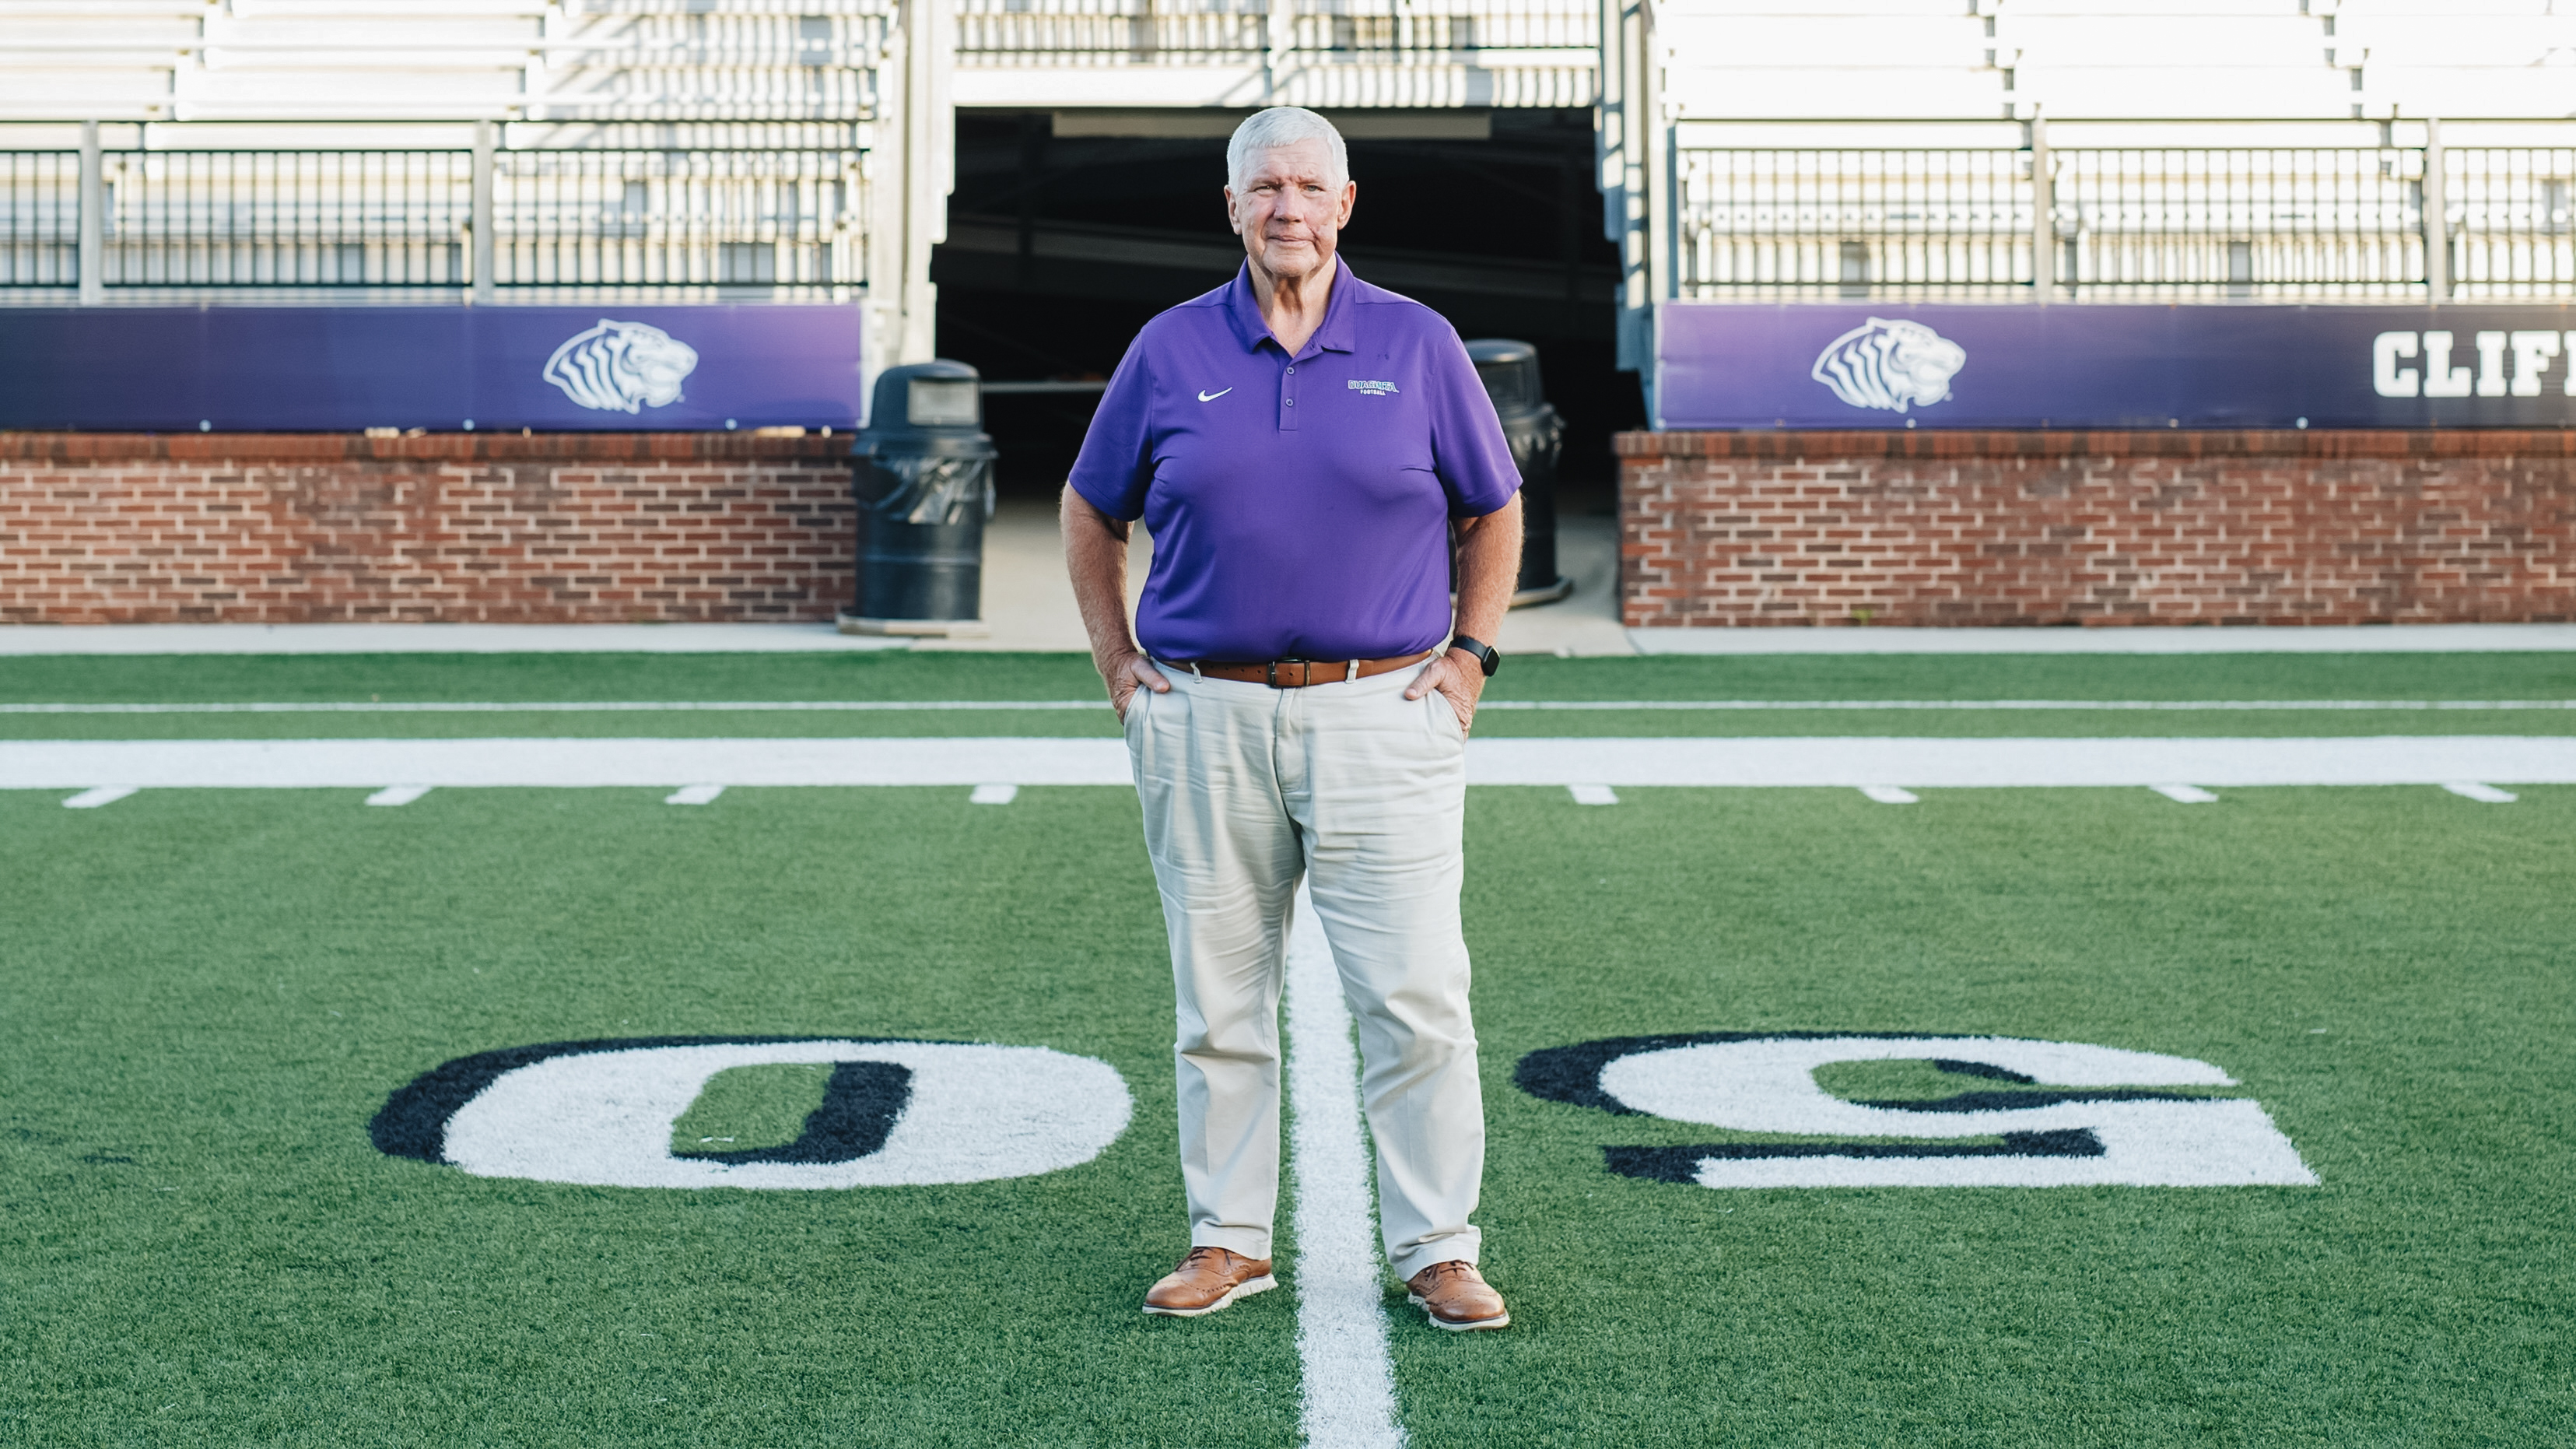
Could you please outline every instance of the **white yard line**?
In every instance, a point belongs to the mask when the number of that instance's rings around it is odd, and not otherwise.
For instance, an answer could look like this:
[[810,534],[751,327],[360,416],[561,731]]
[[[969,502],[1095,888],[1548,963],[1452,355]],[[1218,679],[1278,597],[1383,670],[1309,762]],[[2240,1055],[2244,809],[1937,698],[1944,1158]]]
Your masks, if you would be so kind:
[[[1645,786],[1866,788],[1901,779],[1910,789],[1976,787],[2148,787],[2189,780],[2206,789],[2294,785],[2445,785],[2462,781],[2576,784],[2576,736],[2427,735],[2251,738],[2101,737],[1924,738],[1920,737],[1482,738],[1468,746],[1468,782],[1481,786]],[[536,738],[0,741],[0,788],[82,789],[106,779],[137,787],[380,788],[388,779],[435,787],[669,787],[689,781],[751,786],[1131,785],[1131,763],[1121,740],[1016,737],[664,738]]]
[[1901,787],[1879,785],[1861,787],[1861,792],[1869,799],[1879,803],[1897,805],[1919,803],[1919,796]]
[[969,803],[983,805],[1007,805],[1014,801],[1019,790],[1017,784],[999,783],[986,783],[975,786],[969,797]]
[[137,794],[137,789],[132,787],[94,787],[83,791],[62,801],[64,808],[77,809],[96,809]]
[[2443,788],[2453,794],[2484,803],[2514,803],[2519,799],[2516,795],[2487,784],[2470,782],[2453,782],[2444,784]]
[[1680,701],[1624,700],[1480,701],[1478,710],[1622,712],[1975,712],[2062,711],[2097,712],[2576,711],[2576,700],[2195,700],[2184,701],[2029,699],[2007,700],[1781,700],[1741,699]]
[[1110,711],[1106,699],[983,701],[975,700],[915,701],[390,701],[125,703],[0,703],[0,714],[73,715],[550,713],[783,712],[849,712]]
[[2154,792],[2178,803],[2192,804],[2215,803],[2219,797],[2212,792],[2187,784],[2161,784],[2148,787]]
[[711,804],[725,791],[725,785],[701,784],[681,788],[666,797],[663,803],[667,805],[693,806]]
[[1378,1240],[1368,1145],[1363,1133],[1351,1023],[1334,959],[1305,887],[1298,889],[1287,955],[1287,1024],[1293,1194],[1292,1283],[1298,1302],[1297,1340],[1304,1387],[1301,1426],[1309,1449],[1391,1449],[1406,1442],[1395,1417],[1395,1396],[1383,1299],[1386,1271]]
[[[0,655],[375,654],[446,653],[772,653],[904,648],[908,639],[839,635],[830,624],[670,624],[635,625],[379,624],[163,624],[75,626],[0,626]],[[2576,650],[2576,624],[2404,624],[2392,626],[2006,628],[1641,628],[1624,630],[1627,643],[1643,654],[2153,654],[2503,652]]]
[[[584,714],[588,713],[791,712],[807,713],[1107,711],[1103,698],[1042,700],[410,701],[190,702],[0,702],[0,715],[442,714],[463,713]],[[1478,709],[1499,712],[2427,712],[2576,711],[2576,700],[2061,700],[1779,700],[1485,700]]]
[[1579,805],[1596,806],[1616,805],[1620,802],[1615,792],[1608,786],[1596,784],[1571,784],[1567,787],[1574,802]]
[[1902,780],[1909,789],[2012,786],[2059,787],[2148,787],[2184,779],[2212,789],[2231,786],[2439,784],[2462,780],[2576,784],[2576,736],[2462,736],[2001,738],[1839,737],[1480,739],[1469,746],[1469,782],[1478,785],[1553,785],[1580,782],[1624,786],[1869,787]]
[[585,653],[710,653],[847,652],[905,648],[910,641],[872,636],[843,636],[830,624],[659,624],[650,625],[362,624],[163,624],[0,627],[0,656],[83,655],[219,655]]
[[2407,624],[2384,626],[2010,628],[2006,627],[1914,628],[1632,628],[1627,639],[1643,655],[1846,654],[2226,654],[2271,653],[2542,652],[2576,650],[2576,624]]
[[386,787],[368,796],[363,803],[369,806],[386,807],[398,807],[412,803],[430,792],[430,786],[407,785]]

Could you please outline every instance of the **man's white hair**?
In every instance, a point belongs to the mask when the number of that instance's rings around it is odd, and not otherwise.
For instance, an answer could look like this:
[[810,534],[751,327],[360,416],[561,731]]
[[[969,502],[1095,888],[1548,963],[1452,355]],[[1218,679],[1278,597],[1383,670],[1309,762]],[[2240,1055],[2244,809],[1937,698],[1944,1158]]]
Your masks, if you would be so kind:
[[1308,109],[1281,105],[1256,112],[1238,126],[1227,145],[1229,184],[1239,195],[1244,191],[1248,175],[1258,153],[1313,140],[1324,141],[1330,156],[1330,183],[1337,189],[1350,180],[1344,139],[1327,119]]

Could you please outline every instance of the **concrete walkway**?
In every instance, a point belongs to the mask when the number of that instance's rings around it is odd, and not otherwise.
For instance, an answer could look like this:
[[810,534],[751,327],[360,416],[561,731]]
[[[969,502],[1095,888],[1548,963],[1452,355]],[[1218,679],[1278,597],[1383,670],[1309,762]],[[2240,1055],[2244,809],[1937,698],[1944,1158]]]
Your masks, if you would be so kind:
[[[987,529],[983,592],[984,612],[993,632],[987,639],[923,642],[915,648],[943,650],[1088,650],[1064,562],[1054,508],[1034,502],[1005,502]],[[1559,530],[1559,567],[1576,580],[1575,594],[1560,603],[1512,611],[1496,644],[1504,652],[1579,655],[1630,655],[1638,652],[1618,623],[1616,608],[1617,547],[1614,518],[1579,517],[1566,520]],[[1129,589],[1131,612],[1150,563],[1151,543],[1140,528],[1131,550]]]

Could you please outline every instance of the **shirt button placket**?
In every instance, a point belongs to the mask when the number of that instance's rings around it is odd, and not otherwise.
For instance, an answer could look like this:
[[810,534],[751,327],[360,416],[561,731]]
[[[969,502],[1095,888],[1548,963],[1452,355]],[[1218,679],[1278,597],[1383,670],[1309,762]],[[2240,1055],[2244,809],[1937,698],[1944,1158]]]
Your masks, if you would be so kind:
[[1280,430],[1296,430],[1296,417],[1294,410],[1296,399],[1296,365],[1292,362],[1285,370],[1281,385]]

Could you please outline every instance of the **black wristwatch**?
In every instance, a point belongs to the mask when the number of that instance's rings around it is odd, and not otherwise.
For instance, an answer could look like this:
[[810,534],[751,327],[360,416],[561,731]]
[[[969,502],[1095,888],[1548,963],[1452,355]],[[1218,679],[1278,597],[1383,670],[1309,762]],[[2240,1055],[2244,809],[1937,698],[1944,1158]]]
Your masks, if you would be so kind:
[[1468,636],[1455,634],[1450,642],[1449,648],[1464,650],[1477,658],[1481,666],[1483,675],[1489,678],[1497,673],[1501,660],[1499,652],[1492,646]]

